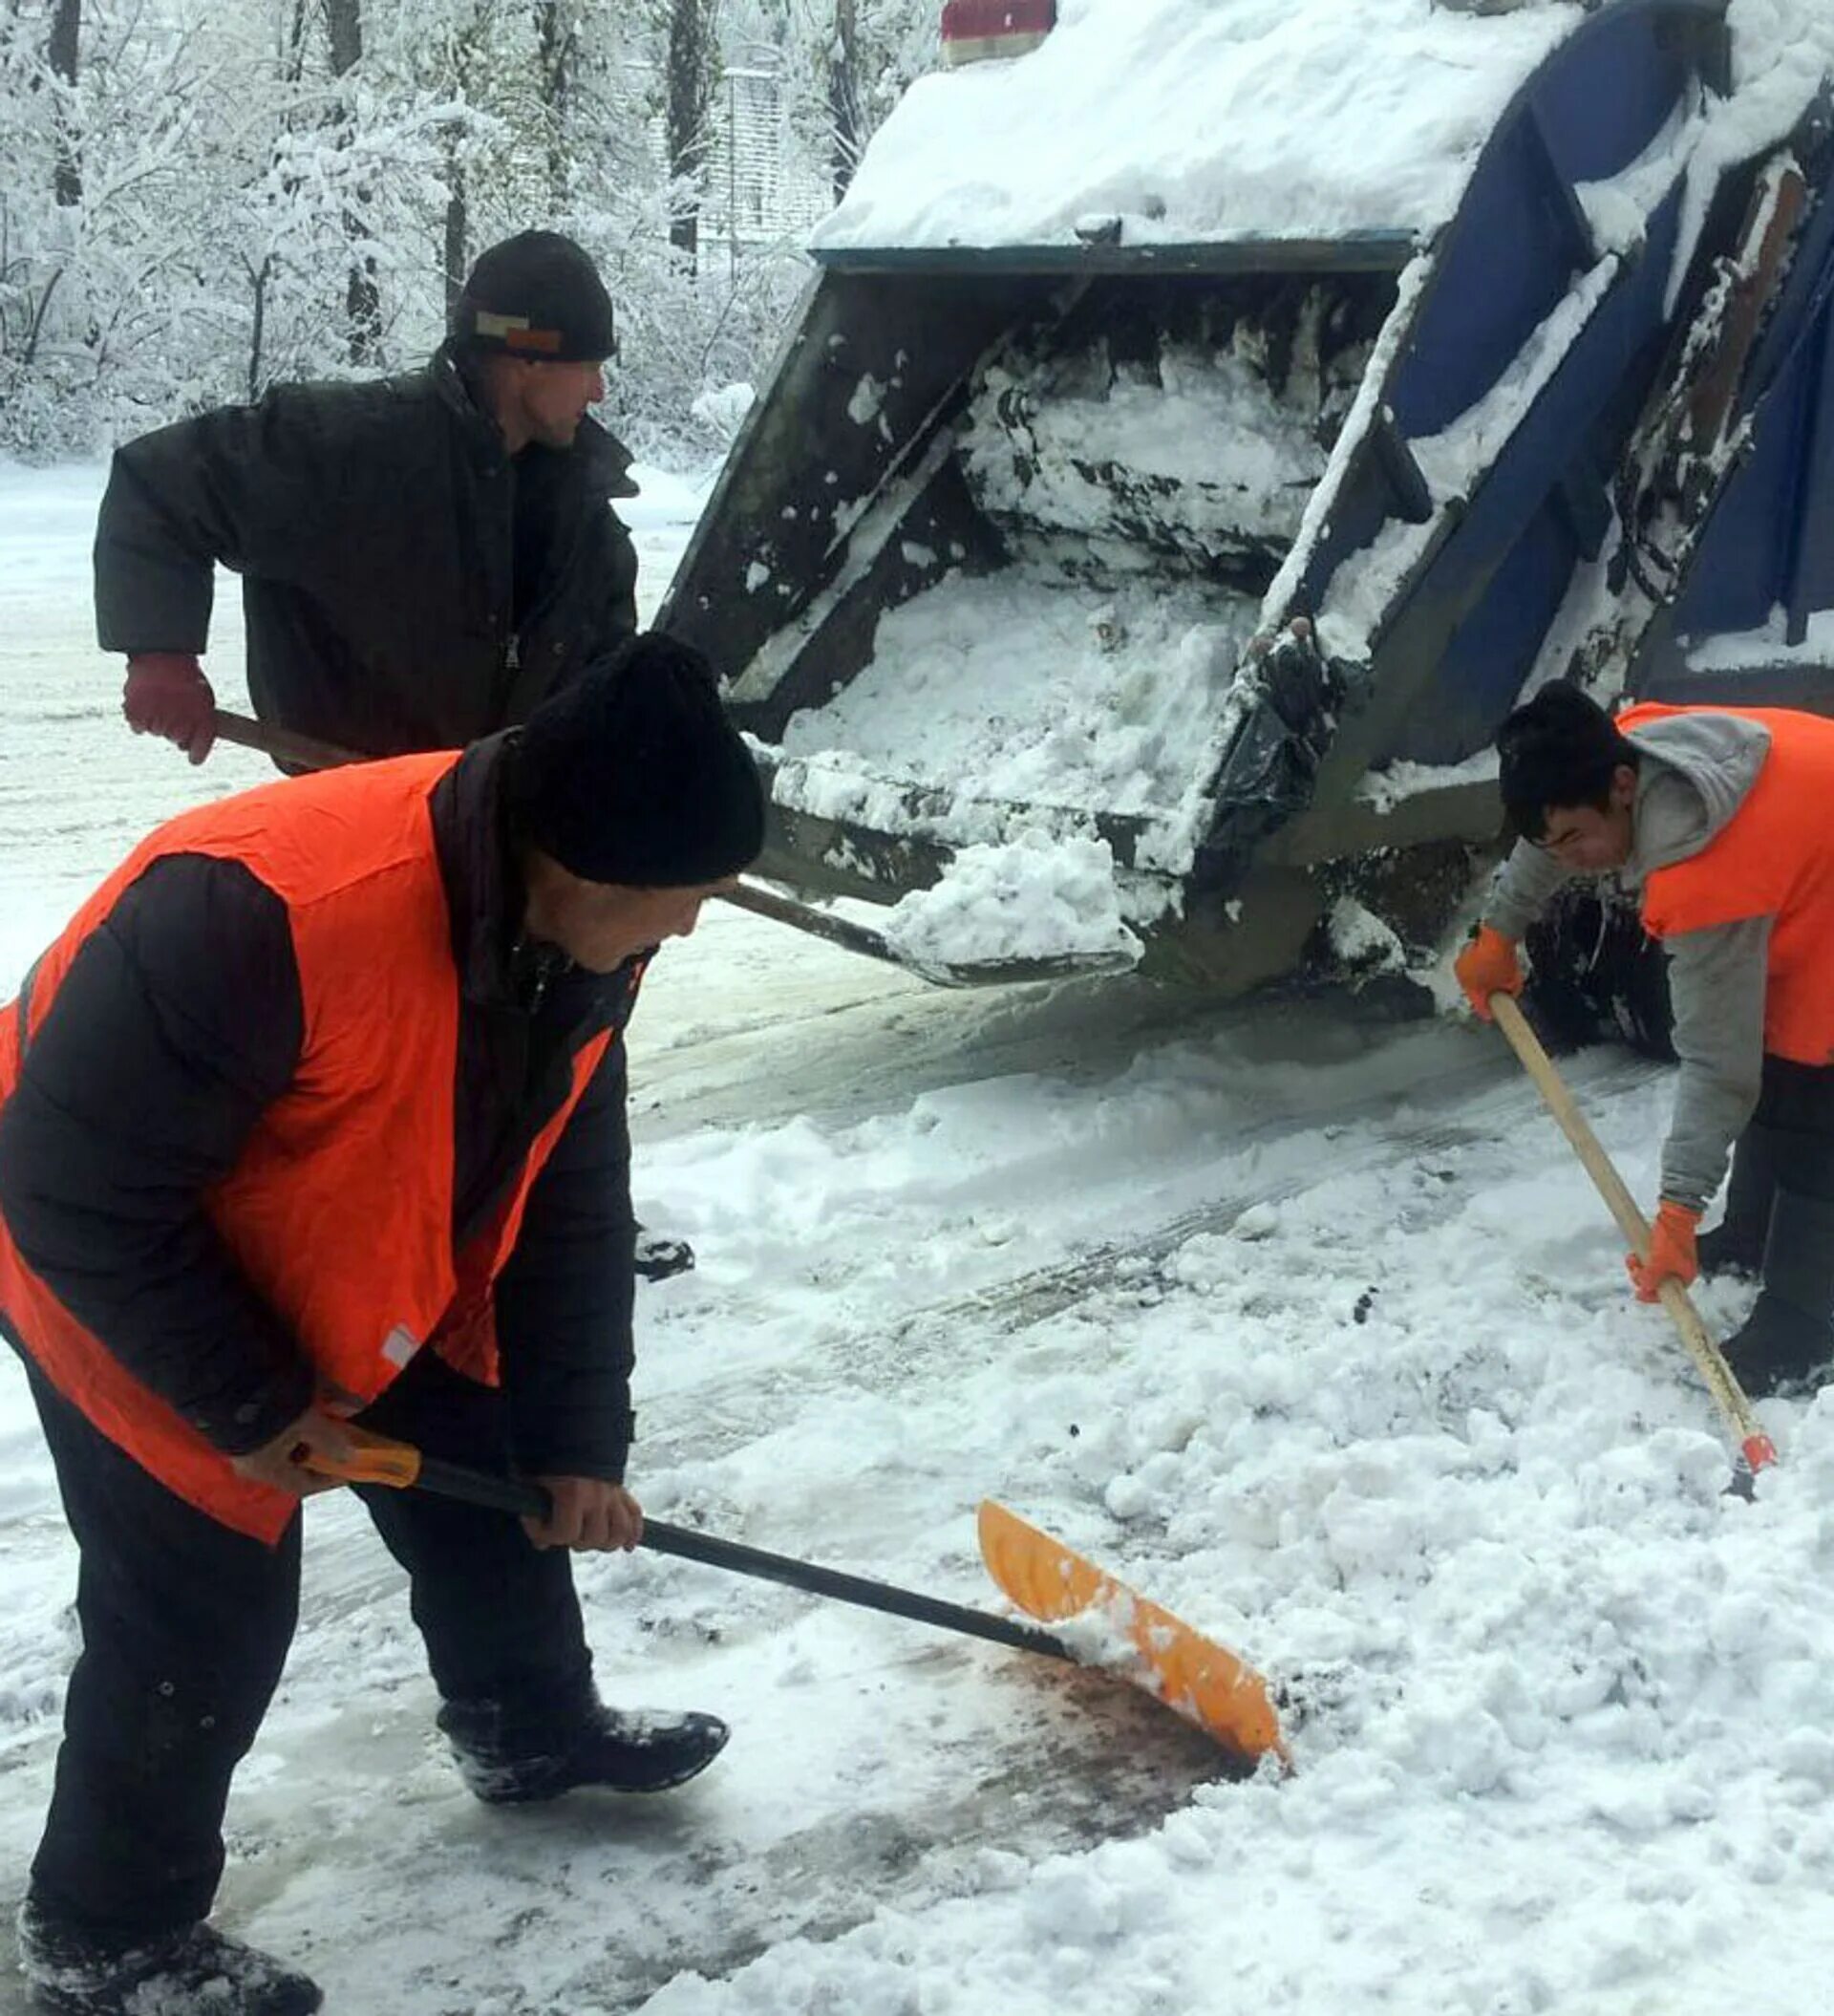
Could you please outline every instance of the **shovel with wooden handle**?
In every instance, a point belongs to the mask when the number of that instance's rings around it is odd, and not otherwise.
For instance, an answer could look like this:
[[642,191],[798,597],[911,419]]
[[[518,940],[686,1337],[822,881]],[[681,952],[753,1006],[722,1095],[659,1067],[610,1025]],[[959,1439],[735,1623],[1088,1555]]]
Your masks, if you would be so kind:
[[[990,1571],[1017,1605],[1034,1616],[1056,1622],[1094,1612],[1089,1646],[1081,1649],[1040,1627],[646,1517],[640,1544],[646,1549],[1065,1662],[1102,1666],[1141,1686],[1249,1763],[1270,1749],[1287,1759],[1274,1708],[1262,1677],[1159,1606],[1145,1601],[1004,1508],[987,1500],[980,1509],[980,1538]],[[309,1451],[305,1467],[348,1483],[427,1491],[511,1513],[545,1519],[552,1506],[542,1486],[424,1456],[416,1447],[352,1426],[346,1429],[357,1451],[350,1460]]]
[[[1488,998],[1492,1015],[1579,1156],[1626,1239],[1640,1257],[1649,1258],[1651,1227],[1512,996],[1499,992]],[[1749,1402],[1683,1284],[1672,1276],[1661,1281],[1658,1296],[1709,1390],[1738,1436],[1742,1469],[1734,1486],[1748,1492],[1752,1474],[1778,1462],[1775,1447],[1757,1421]]]

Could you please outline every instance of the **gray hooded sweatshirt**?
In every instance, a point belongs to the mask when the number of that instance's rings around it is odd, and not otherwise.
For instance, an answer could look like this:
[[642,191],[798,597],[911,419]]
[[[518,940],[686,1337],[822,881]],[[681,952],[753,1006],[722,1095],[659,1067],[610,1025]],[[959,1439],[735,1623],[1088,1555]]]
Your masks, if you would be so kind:
[[[1760,1090],[1770,915],[1759,915],[1667,937],[1675,1047],[1682,1068],[1662,1160],[1661,1195],[1702,1210],[1724,1178],[1730,1147],[1753,1115]],[[1769,754],[1770,732],[1759,723],[1728,714],[1702,710],[1651,721],[1626,731],[1640,756],[1630,858],[1616,875],[1626,890],[1638,892],[1650,872],[1696,854],[1717,835],[1742,804]],[[1553,857],[1524,840],[1499,869],[1482,918],[1507,938],[1518,941],[1569,874]]]

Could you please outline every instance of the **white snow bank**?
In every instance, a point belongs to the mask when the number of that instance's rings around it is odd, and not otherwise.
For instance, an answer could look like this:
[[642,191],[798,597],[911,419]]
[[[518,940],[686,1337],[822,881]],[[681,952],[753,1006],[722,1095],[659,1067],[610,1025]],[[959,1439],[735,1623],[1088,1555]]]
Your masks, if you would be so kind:
[[1252,236],[1312,238],[1370,229],[1433,230],[1453,213],[1470,166],[1516,91],[1583,17],[1580,7],[1547,0],[1501,17],[1479,19],[1408,0],[1063,0],[1058,27],[1034,54],[919,79],[871,143],[845,201],[813,236],[818,248],[1071,244],[1078,222],[1120,217],[1127,242],[1186,243]]

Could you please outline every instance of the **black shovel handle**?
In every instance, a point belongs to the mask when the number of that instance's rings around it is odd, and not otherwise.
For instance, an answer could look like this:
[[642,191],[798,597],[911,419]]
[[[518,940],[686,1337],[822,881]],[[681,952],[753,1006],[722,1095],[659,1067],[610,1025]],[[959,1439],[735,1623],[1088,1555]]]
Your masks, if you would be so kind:
[[[1074,1662],[1076,1656],[1059,1637],[1041,1628],[878,1581],[645,1517],[641,1544],[648,1550],[1041,1655]],[[351,1481],[419,1489],[508,1512],[545,1519],[553,1510],[548,1492],[539,1485],[421,1455],[409,1446],[363,1434],[363,1454],[355,1463],[333,1466],[315,1456],[310,1467]]]

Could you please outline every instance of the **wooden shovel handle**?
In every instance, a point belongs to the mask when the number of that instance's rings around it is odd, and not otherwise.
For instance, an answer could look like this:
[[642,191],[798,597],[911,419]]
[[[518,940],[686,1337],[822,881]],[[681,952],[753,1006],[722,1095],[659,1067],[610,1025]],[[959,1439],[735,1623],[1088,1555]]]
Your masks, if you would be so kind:
[[[1652,1228],[1511,995],[1497,993],[1489,997],[1491,1013],[1588,1171],[1627,1241],[1641,1258],[1649,1258]],[[1735,1428],[1746,1462],[1754,1472],[1776,1463],[1776,1448],[1756,1420],[1748,1401],[1683,1284],[1671,1276],[1661,1281],[1658,1297],[1715,1400]]]
[[219,740],[263,753],[302,769],[318,770],[371,760],[356,752],[219,707],[214,713],[214,731]]

